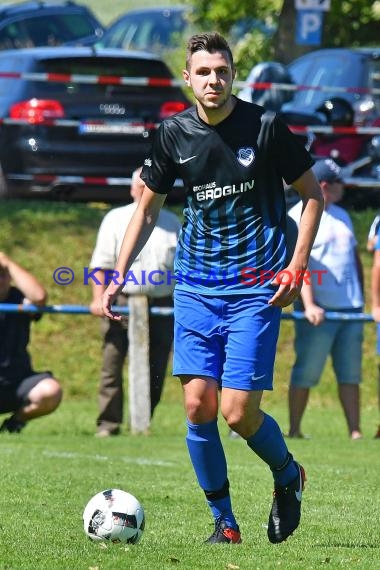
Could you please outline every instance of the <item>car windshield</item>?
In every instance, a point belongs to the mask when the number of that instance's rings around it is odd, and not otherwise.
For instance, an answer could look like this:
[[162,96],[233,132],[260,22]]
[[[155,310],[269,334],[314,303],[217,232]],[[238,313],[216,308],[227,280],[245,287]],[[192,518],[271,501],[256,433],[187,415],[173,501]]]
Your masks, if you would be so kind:
[[[88,58],[73,58],[40,60],[36,72],[73,75],[96,76],[136,77],[159,78],[172,78],[171,73],[163,62],[154,60],[154,61],[135,58],[112,58],[100,56],[92,59]],[[79,79],[75,81],[61,82],[34,82],[34,89],[40,93],[42,88],[45,95],[52,95],[60,93],[64,90],[68,95],[80,93],[113,91],[114,92],[122,92],[126,89],[130,90],[130,86],[96,83],[81,83]],[[146,89],[146,84],[141,88]]]
[[26,18],[9,24],[0,30],[0,45],[1,49],[7,49],[29,47],[48,45],[57,45],[67,42],[76,40],[94,34],[94,28],[86,15],[82,14],[62,14],[58,15],[40,15],[37,17]]
[[170,47],[175,44],[176,37],[183,32],[186,25],[184,14],[178,11],[165,10],[154,14],[135,14],[127,16],[112,26],[105,34],[100,43],[103,47],[120,47],[126,49],[151,50],[157,45]]
[[[353,87],[362,86],[362,80],[359,67],[356,63],[357,60],[351,58],[346,54],[322,54],[318,57],[315,56],[311,64],[309,58],[301,59],[288,66],[292,79],[297,85],[307,86],[311,86],[315,89],[297,91],[292,101],[292,105],[294,104],[316,108],[327,98],[333,95],[335,87]],[[331,87],[331,90],[319,90],[320,87]]]

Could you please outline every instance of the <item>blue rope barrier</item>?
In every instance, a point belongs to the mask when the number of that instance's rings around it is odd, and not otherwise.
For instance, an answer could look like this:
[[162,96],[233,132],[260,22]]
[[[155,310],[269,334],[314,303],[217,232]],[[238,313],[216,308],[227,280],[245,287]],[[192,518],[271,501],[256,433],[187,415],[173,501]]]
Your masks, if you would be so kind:
[[[373,322],[374,320],[371,314],[361,313],[348,313],[329,311],[325,311],[325,320],[338,321],[362,321]],[[301,311],[294,311],[290,313],[283,312],[281,318],[287,320],[306,320],[305,314]]]
[[[9,313],[52,313],[75,314],[91,314],[89,307],[82,305],[47,305],[42,307],[31,304],[16,304],[0,303],[0,312]],[[373,322],[372,315],[364,313],[347,313],[328,311],[325,314],[325,320],[342,321],[360,321]],[[173,307],[155,307],[153,306],[149,309],[151,314],[164,316],[173,315]],[[299,311],[283,312],[281,318],[285,320],[305,320],[304,312]],[[113,306],[112,309],[121,314],[129,314],[129,308],[124,306]]]
[[[31,304],[22,304],[0,303],[0,312],[13,313],[13,312],[20,313],[52,313],[75,314],[91,314],[89,307],[81,305],[53,305],[39,306]],[[116,306],[112,309],[122,314],[129,314],[129,307],[120,307]]]

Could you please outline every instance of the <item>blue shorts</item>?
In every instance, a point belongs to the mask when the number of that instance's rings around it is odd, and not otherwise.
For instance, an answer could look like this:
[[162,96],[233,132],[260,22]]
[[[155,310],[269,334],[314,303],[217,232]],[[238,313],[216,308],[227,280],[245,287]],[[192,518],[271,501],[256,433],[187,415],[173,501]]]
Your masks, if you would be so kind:
[[214,378],[224,387],[250,391],[255,390],[273,390],[273,370],[282,309],[267,304],[273,293],[246,296],[234,295],[215,297],[177,290],[174,294],[174,311],[175,319],[174,342],[174,375],[208,376]]
[[305,320],[295,322],[295,343],[296,359],[291,376],[291,384],[296,387],[303,388],[310,388],[318,384],[328,357],[331,354],[333,368],[338,383],[351,384],[359,384],[361,380],[362,350],[363,336],[363,322],[357,321],[324,321],[317,327]]

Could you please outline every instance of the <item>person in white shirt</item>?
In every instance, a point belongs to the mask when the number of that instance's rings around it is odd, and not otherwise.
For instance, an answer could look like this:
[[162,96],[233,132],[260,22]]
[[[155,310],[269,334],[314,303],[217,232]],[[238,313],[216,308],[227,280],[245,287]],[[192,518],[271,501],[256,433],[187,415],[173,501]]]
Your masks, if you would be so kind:
[[[101,298],[112,276],[112,272],[117,260],[126,229],[141,197],[145,185],[140,178],[141,167],[133,173],[130,193],[134,203],[111,210],[106,214],[100,226],[95,247],[90,264],[91,272],[92,300],[90,306],[91,313],[102,318],[101,329],[103,340],[103,360],[99,391],[99,414],[97,418],[97,437],[104,437],[119,434],[123,419],[123,367],[128,351],[127,316],[121,323],[105,318],[101,306]],[[174,257],[181,224],[176,215],[164,209],[162,209],[157,224],[149,240],[133,264],[127,277],[125,285],[117,300],[119,306],[128,305],[128,297],[135,294],[143,294],[147,296],[150,305],[167,307],[173,305],[172,295],[174,287],[173,271]],[[149,349],[151,417],[160,399],[173,339],[173,317],[149,314]]]
[[[362,437],[360,426],[360,399],[359,386],[361,378],[363,323],[359,321],[347,320],[329,320],[324,318],[327,311],[347,313],[361,312],[364,304],[363,295],[363,270],[351,219],[348,213],[342,208],[335,204],[341,200],[343,193],[343,186],[340,167],[330,158],[317,161],[312,169],[319,180],[325,201],[325,207],[309,260],[308,278],[304,277],[301,298],[295,305],[295,309],[304,311],[305,319],[295,321],[295,344],[296,358],[292,371],[288,397],[290,426],[289,437],[302,437],[301,422],[309,398],[310,388],[317,385],[322,374],[327,359],[330,354],[338,385],[338,395],[344,411],[351,439],[358,439]],[[289,216],[299,223],[302,206],[300,202],[289,210]]]

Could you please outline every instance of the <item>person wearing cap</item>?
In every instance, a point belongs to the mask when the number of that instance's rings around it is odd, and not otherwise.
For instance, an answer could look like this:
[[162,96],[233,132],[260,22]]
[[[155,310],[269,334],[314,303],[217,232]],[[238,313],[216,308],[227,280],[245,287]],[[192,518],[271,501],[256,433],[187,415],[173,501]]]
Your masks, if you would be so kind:
[[[358,439],[362,437],[360,426],[360,392],[363,332],[363,322],[352,320],[329,320],[325,314],[329,312],[354,313],[363,311],[363,270],[351,219],[348,213],[337,204],[342,198],[344,190],[340,167],[330,158],[317,161],[312,168],[319,181],[325,202],[325,206],[318,231],[309,260],[309,279],[305,278],[299,300],[294,304],[295,310],[304,311],[305,319],[295,321],[295,347],[296,357],[292,370],[288,398],[290,427],[288,437],[302,437],[301,422],[309,399],[310,389],[319,383],[327,358],[331,356],[334,371],[338,385],[338,393],[348,427],[349,434],[352,439]],[[301,201],[289,210],[289,216],[299,223],[302,207]]]

